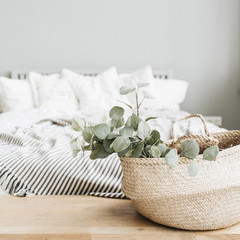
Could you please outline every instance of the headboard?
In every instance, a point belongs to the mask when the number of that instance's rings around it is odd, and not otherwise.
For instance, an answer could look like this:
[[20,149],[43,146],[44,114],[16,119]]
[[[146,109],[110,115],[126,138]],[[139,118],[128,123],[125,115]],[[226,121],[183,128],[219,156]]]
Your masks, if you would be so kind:
[[[174,71],[171,69],[167,69],[169,70],[161,70],[154,72],[154,77],[160,79],[170,79],[174,77]],[[10,76],[13,79],[28,79],[28,75],[31,70],[13,70],[15,71],[11,71]],[[95,76],[99,73],[103,71],[100,70],[98,71],[88,70],[74,70],[73,68],[73,71],[86,76]],[[35,71],[45,75],[47,75],[52,73],[61,72],[58,70],[54,71],[44,70],[37,70]],[[131,71],[122,71],[119,73],[124,72],[133,72]]]

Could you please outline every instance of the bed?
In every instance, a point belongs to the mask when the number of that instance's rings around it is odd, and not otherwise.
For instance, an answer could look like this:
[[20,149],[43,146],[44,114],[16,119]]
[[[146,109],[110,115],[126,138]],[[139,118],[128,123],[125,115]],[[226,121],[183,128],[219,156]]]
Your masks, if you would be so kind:
[[[77,136],[71,127],[71,122],[74,116],[79,116],[88,120],[89,124],[101,122],[102,116],[108,116],[107,112],[102,110],[88,111],[84,110],[70,111],[50,111],[48,108],[40,107],[31,109],[19,110],[15,110],[0,114],[0,195],[10,194],[16,196],[45,195],[87,195],[114,198],[126,198],[121,191],[122,170],[118,156],[114,154],[104,159],[90,160],[88,152],[79,153],[77,157],[73,158],[70,146],[70,141]],[[159,117],[151,121],[151,127],[159,131],[163,140],[169,140],[172,125],[175,121],[188,115],[190,113],[177,109],[158,109],[149,107],[141,111],[142,117],[154,116]],[[182,125],[178,130],[177,134],[180,136],[187,132],[194,134],[203,134],[203,128],[198,120],[191,120],[186,125]],[[12,77],[20,81],[28,78],[28,71],[13,71]],[[154,78],[167,80],[172,77],[173,71],[159,71]],[[206,123],[210,132],[225,131],[210,123]],[[95,76],[94,70],[88,73],[84,72],[84,75]]]

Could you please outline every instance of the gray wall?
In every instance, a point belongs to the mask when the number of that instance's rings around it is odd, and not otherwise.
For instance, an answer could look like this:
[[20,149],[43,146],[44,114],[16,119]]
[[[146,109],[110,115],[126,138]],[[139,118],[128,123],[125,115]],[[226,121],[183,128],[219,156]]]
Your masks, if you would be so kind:
[[240,96],[237,92],[237,88],[240,87],[240,43],[240,0],[61,0],[0,0],[0,72],[4,73],[12,69],[21,68],[40,69],[38,68],[58,69],[62,67],[77,68],[88,68],[104,69],[115,64],[120,69],[135,69],[150,63],[154,69],[173,68],[177,78],[189,80],[190,84],[189,93],[182,108],[193,113],[201,113],[205,115],[223,115],[224,127],[233,128],[240,128]]

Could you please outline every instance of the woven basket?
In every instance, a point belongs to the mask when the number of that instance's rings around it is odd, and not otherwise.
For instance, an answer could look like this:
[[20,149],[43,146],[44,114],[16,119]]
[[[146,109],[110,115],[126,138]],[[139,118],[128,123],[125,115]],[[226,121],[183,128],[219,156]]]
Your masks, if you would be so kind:
[[[240,221],[240,145],[238,145],[219,152],[216,161],[212,161],[202,160],[202,155],[199,155],[196,160],[199,170],[196,177],[190,177],[187,170],[190,160],[181,156],[177,167],[171,168],[166,162],[165,158],[153,159],[155,158],[131,158],[125,157],[121,158],[121,162],[124,176],[122,184],[122,190],[127,197],[131,199],[138,212],[155,222],[172,227],[189,230],[211,230],[223,228],[230,226]],[[222,133],[217,135],[222,146],[234,145],[240,141],[240,131],[230,131],[232,134]]]
[[[173,140],[168,141],[164,143],[169,147],[167,148],[176,148],[180,154],[181,150],[181,144],[183,141],[190,140],[194,140],[198,143],[201,154],[207,148],[211,146],[218,145],[219,149],[221,150],[229,148],[240,144],[240,130],[236,130],[220,132],[210,134],[207,128],[206,123],[203,117],[199,114],[193,114],[195,115],[190,115],[175,122],[172,128],[172,132],[171,133]],[[180,122],[191,118],[200,118],[204,128],[205,135],[185,135],[177,139],[176,138],[175,131],[176,125]]]
[[[218,139],[216,139],[210,135],[207,129],[206,123],[204,119],[201,115],[197,114],[193,114],[195,115],[190,115],[175,122],[172,128],[172,132],[171,133],[173,140],[166,142],[166,144],[168,147],[169,148],[176,148],[180,154],[181,150],[181,144],[183,141],[190,140],[195,140],[198,144],[200,149],[200,153],[201,153],[207,148],[211,146],[218,145],[219,143]],[[186,120],[191,118],[200,118],[201,121],[204,127],[204,129],[205,135],[185,135],[177,139],[176,140],[175,132],[175,128],[178,123],[185,120]]]

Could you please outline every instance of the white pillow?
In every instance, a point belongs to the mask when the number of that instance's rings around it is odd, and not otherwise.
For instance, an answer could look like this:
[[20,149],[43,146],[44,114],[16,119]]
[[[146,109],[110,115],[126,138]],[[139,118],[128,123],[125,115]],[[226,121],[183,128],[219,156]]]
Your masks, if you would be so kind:
[[75,94],[79,101],[79,110],[86,112],[96,112],[102,110],[108,110],[117,104],[117,100],[120,98],[118,76],[117,71],[115,67],[113,67],[94,77],[90,77],[82,75],[76,73],[66,69],[62,69],[62,77],[68,79],[75,93]]
[[34,95],[35,105],[37,107],[43,107],[50,110],[55,111],[76,111],[78,108],[78,103],[73,91],[71,87],[66,79],[60,79],[60,74],[54,74],[45,76],[34,72],[29,73],[29,80],[31,84]]
[[[131,87],[136,87],[137,82],[147,82],[151,84],[142,90],[149,92],[155,99],[145,99],[142,105],[142,108],[155,109],[164,109],[175,110],[175,111],[180,109],[180,105],[184,100],[187,92],[188,86],[188,82],[182,80],[172,79],[168,79],[164,80],[155,78],[154,79],[151,66],[147,66],[138,70],[131,74],[120,74],[119,79],[121,84]],[[125,99],[130,104],[135,107],[136,103],[134,92],[123,96],[127,96],[127,100]],[[139,96],[140,102],[143,97],[143,95],[139,92]]]
[[186,81],[175,79],[168,79],[164,80],[155,78],[150,82],[150,86],[145,89],[155,98],[153,99],[148,99],[143,103],[143,107],[147,108],[158,109],[175,109],[180,108],[179,104],[181,104],[184,100],[187,92],[188,86],[188,82]]
[[[132,73],[124,73],[119,75],[119,88],[123,86],[132,87],[136,87],[136,84],[139,82],[146,82],[150,83],[152,81],[153,77],[152,69],[151,66],[148,65]],[[121,100],[129,104],[135,108],[136,106],[136,101],[134,92],[133,92],[126,95],[121,95]],[[143,97],[143,96],[140,91],[139,94],[139,99],[142,99]]]
[[153,75],[151,66],[147,65],[149,66],[142,67],[144,68],[139,69],[132,73],[127,73],[119,74],[119,78],[120,82],[121,85],[125,85],[131,87],[135,87],[137,82],[149,82],[153,79]]
[[34,72],[30,72],[29,75],[29,79],[33,94],[34,101],[35,107],[39,107],[40,105],[40,101],[38,93],[39,85],[40,85],[42,81],[48,81],[60,79],[60,74],[59,74],[43,75],[39,73]]
[[4,77],[0,77],[0,112],[5,112],[18,109],[27,109],[32,108],[34,107],[32,91],[29,83],[27,80],[23,80],[11,79]]

